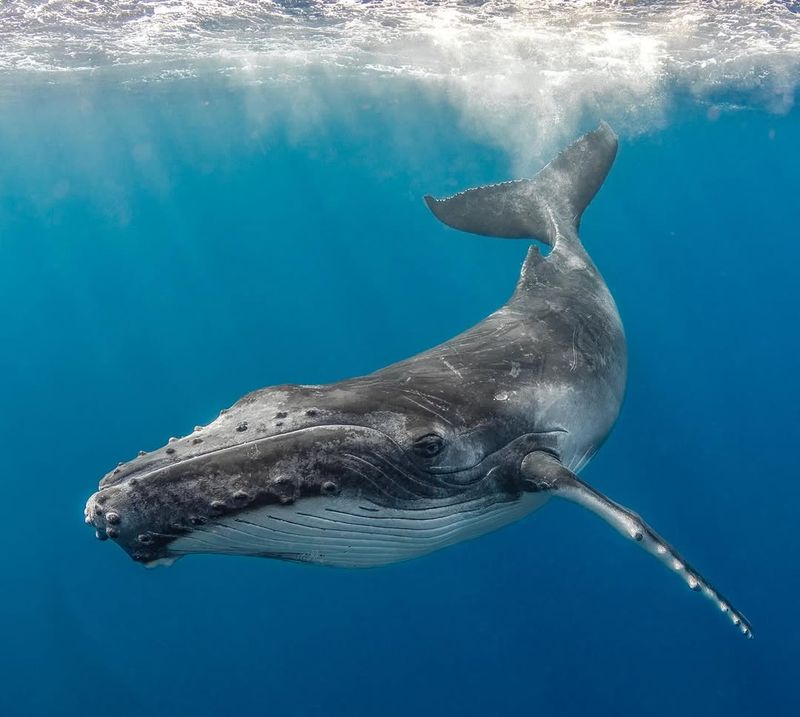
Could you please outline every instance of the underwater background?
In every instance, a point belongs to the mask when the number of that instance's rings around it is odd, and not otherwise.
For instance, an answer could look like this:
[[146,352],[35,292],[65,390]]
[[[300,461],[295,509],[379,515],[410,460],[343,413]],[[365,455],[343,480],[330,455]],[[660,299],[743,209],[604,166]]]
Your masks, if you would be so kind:
[[[800,663],[798,510],[800,242],[800,113],[795,104],[800,73],[800,8],[793,2],[224,2],[10,2],[0,5],[0,481],[4,505],[0,557],[0,715],[502,715],[507,714],[800,715],[796,678]],[[592,515],[556,500],[531,517],[487,536],[390,568],[347,571],[244,558],[193,556],[168,569],[145,570],[83,524],[82,505],[111,466],[207,422],[249,390],[276,383],[322,383],[369,372],[448,339],[506,302],[528,245],[461,234],[443,227],[427,211],[421,197],[531,174],[567,143],[603,118],[621,134],[617,163],[582,221],[582,238],[617,300],[629,340],[630,366],[626,404],[609,440],[583,474],[589,482],[639,512],[749,617],[756,637],[748,642],[708,603]]]

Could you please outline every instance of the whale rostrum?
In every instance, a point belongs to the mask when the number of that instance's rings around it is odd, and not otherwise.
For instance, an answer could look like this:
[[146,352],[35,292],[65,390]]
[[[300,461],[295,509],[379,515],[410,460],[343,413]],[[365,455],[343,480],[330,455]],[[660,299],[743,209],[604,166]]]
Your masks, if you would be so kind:
[[112,539],[136,561],[149,565],[165,564],[190,553],[249,555],[343,567],[378,566],[412,558],[487,532],[528,515],[555,496],[582,505],[649,552],[715,604],[748,638],[753,634],[747,621],[712,585],[636,514],[606,497],[577,476],[606,439],[621,409],[627,373],[626,343],[618,311],[607,286],[579,239],[578,228],[583,212],[603,183],[617,152],[617,137],[608,125],[603,123],[561,152],[533,178],[471,189],[445,199],[424,198],[435,217],[455,229],[489,236],[537,240],[550,248],[545,255],[532,243],[513,294],[506,304],[465,332],[436,347],[368,375],[326,385],[280,385],[251,392],[209,424],[119,466],[106,475],[86,505],[85,518],[101,540]]

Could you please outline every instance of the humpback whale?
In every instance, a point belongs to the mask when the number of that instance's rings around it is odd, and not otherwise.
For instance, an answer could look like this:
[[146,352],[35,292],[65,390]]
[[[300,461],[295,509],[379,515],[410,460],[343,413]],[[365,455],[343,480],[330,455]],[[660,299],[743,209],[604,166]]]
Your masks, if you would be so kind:
[[690,588],[703,594],[748,637],[753,634],[746,618],[642,518],[577,477],[607,437],[620,411],[626,380],[626,342],[617,307],[605,283],[578,237],[581,216],[603,183],[617,153],[617,136],[604,122],[557,155],[535,177],[467,190],[445,199],[424,198],[436,218],[455,229],[487,236],[536,240],[550,249],[544,253],[532,242],[512,297],[505,305],[462,334],[423,353],[364,376],[326,385],[279,385],[249,393],[212,422],[110,471],[86,504],[85,519],[101,540],[112,539],[138,563],[163,565],[193,552],[250,555],[342,567],[378,566],[412,558],[495,529],[532,513],[552,498],[566,499],[590,510],[681,577]]

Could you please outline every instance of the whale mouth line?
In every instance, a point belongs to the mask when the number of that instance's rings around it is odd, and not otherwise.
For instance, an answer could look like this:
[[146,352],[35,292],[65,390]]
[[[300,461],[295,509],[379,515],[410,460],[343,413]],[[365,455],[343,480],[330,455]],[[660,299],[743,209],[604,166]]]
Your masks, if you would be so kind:
[[[139,480],[153,476],[175,467],[189,465],[195,462],[213,457],[230,453],[236,450],[245,450],[249,447],[261,445],[284,438],[303,434],[315,430],[353,429],[379,435],[384,438],[399,451],[405,454],[406,450],[390,436],[379,429],[360,424],[334,423],[323,423],[291,430],[275,435],[252,439],[237,444],[204,451],[204,452],[178,459],[171,463],[157,466],[146,472],[140,473],[133,472],[129,475],[111,483],[101,483],[99,487],[100,491],[122,483],[132,478]],[[496,451],[490,451],[471,464],[463,466],[450,466],[427,467],[422,470],[430,475],[443,476],[451,475],[476,468]],[[565,434],[569,431],[559,425],[545,430],[532,432],[530,435],[544,436],[558,434]]]

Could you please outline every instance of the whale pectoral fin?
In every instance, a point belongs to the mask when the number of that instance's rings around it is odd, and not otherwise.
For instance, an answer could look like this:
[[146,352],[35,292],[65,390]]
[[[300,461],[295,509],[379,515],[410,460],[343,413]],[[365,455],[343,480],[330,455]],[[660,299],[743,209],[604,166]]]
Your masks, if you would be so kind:
[[676,550],[635,513],[616,503],[581,480],[578,476],[561,464],[555,456],[542,451],[536,451],[525,455],[521,467],[524,490],[547,493],[576,503],[592,511],[620,532],[623,536],[636,542],[643,548],[684,579],[692,590],[701,592],[726,614],[747,638],[752,637],[751,627],[746,618],[738,611],[696,570],[679,555]]

